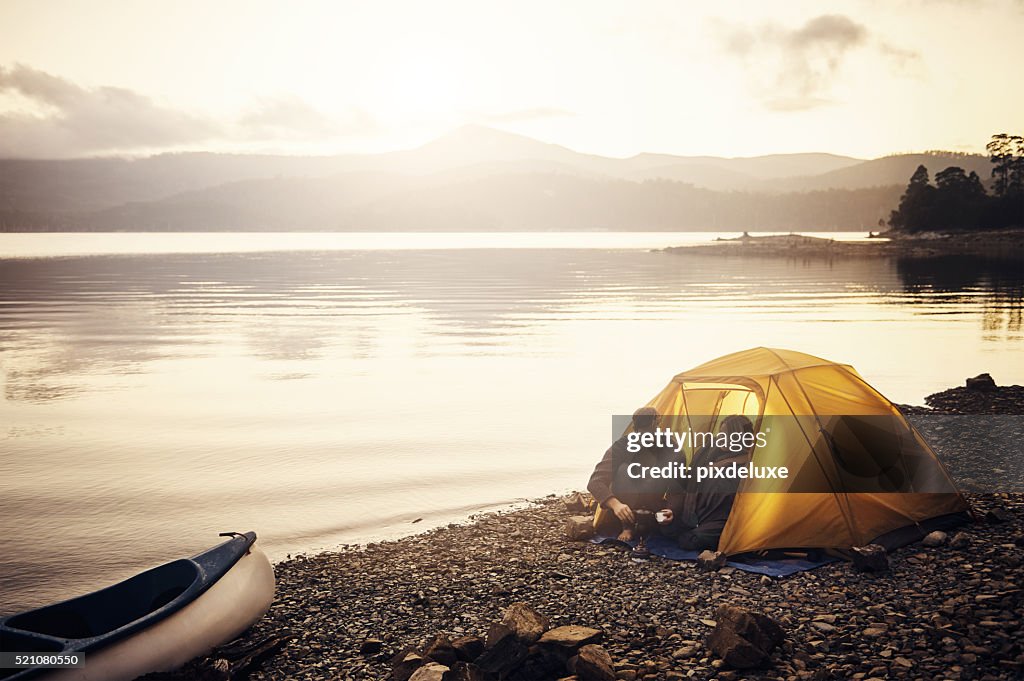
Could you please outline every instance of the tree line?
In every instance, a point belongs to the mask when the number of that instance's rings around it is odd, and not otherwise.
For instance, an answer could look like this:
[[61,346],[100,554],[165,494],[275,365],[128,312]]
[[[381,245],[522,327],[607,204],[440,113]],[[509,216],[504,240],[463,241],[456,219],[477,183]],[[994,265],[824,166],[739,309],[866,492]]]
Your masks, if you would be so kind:
[[995,134],[986,146],[992,165],[991,192],[987,190],[976,172],[967,173],[960,167],[949,167],[935,174],[935,184],[930,181],[928,169],[923,165],[918,166],[900,200],[898,208],[890,214],[889,225],[893,230],[910,233],[930,231],[957,231],[1024,227],[1024,135]]
[[501,174],[421,188],[407,188],[368,201],[337,178],[272,178],[231,185],[228,189],[98,209],[38,212],[6,210],[0,199],[0,231],[16,231],[545,231],[597,230],[620,231],[802,231],[867,230],[873,228],[898,200],[901,189],[898,185],[776,194],[716,191],[669,180],[634,180],[579,177],[562,173]]

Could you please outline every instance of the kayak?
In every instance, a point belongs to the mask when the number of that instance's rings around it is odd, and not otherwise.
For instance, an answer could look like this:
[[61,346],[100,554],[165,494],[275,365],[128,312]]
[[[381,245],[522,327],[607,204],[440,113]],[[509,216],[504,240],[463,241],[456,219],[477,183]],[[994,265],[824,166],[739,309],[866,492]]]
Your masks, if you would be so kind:
[[[191,558],[175,560],[136,575],[112,586],[73,599],[0,618],[0,652],[25,654],[45,662],[39,666],[18,669],[0,668],[0,679],[60,681],[127,681],[151,672],[170,671],[238,636],[266,613],[274,596],[274,573],[268,558],[255,546],[256,534],[224,533],[232,538]],[[64,661],[81,652],[85,664],[78,667],[52,668],[53,661]]]

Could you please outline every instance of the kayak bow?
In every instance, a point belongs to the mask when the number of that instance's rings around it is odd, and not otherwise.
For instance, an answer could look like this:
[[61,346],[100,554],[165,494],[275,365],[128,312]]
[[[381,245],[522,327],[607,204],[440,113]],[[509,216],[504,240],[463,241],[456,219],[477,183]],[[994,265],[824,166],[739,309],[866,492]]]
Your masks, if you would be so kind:
[[149,672],[170,671],[238,636],[267,612],[274,595],[274,574],[268,558],[255,546],[256,534],[229,533],[232,538],[191,558],[176,560],[146,571],[104,589],[52,605],[0,618],[0,651],[46,655],[84,653],[84,667],[57,669],[37,667],[26,669],[0,669],[0,678],[9,681],[35,679],[50,681],[128,681]]

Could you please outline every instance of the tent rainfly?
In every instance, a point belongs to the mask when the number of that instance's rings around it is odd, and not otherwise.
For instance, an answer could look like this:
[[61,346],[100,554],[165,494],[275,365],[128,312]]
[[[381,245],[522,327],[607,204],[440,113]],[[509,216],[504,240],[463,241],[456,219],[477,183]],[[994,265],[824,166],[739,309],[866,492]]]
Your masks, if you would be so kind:
[[[725,416],[744,414],[754,423],[755,432],[766,432],[764,447],[755,447],[750,461],[756,466],[785,467],[791,472],[785,480],[742,479],[718,548],[728,555],[775,548],[820,548],[845,549],[877,542],[890,549],[917,540],[931,530],[958,524],[968,517],[969,506],[928,444],[895,405],[866,383],[852,367],[790,350],[755,348],[715,359],[678,375],[648,404],[662,415],[661,424],[677,432],[713,432]],[[694,452],[685,451],[689,462]]]

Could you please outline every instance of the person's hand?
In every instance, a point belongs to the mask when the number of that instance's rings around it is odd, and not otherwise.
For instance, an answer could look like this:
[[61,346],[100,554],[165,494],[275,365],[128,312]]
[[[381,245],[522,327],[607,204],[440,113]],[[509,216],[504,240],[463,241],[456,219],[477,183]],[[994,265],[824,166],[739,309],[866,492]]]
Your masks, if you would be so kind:
[[661,509],[656,515],[657,523],[665,525],[669,524],[673,521],[674,515],[673,511],[670,509]]
[[613,497],[608,500],[608,506],[620,521],[622,524],[635,525],[635,517],[631,508],[616,498]]

